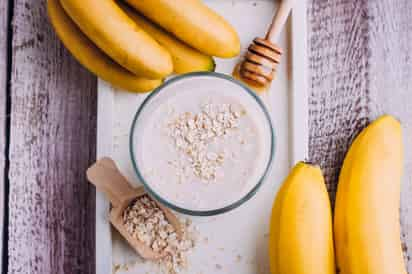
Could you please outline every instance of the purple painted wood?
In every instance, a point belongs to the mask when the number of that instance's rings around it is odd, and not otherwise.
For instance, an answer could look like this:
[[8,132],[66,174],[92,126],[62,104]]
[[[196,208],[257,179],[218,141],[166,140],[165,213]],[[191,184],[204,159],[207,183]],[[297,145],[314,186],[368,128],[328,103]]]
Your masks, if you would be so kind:
[[408,0],[383,0],[379,1],[351,0],[330,1],[322,0],[310,1],[308,13],[309,23],[309,52],[310,78],[309,117],[310,131],[309,150],[311,161],[320,164],[325,174],[332,201],[335,195],[338,175],[346,152],[354,137],[371,120],[383,113],[390,113],[400,118],[404,128],[405,150],[405,177],[401,198],[401,213],[402,235],[408,271],[412,273],[412,155],[412,84],[412,2]]
[[95,195],[94,190],[86,181],[85,170],[95,159],[96,125],[96,98],[97,80],[76,62],[57,39],[48,21],[45,1],[16,0],[14,4],[12,55],[11,100],[10,165],[9,228],[9,273],[94,273],[94,215]]
[[7,62],[8,58],[7,54],[8,40],[8,1],[1,1],[0,4],[0,269],[2,268],[3,262],[3,238],[2,236],[4,232],[4,216],[5,190],[5,159],[6,137],[6,107],[7,85]]
[[309,9],[309,39],[308,43],[309,51],[309,85],[311,89],[309,99],[309,126],[310,130],[309,147],[309,154],[313,162],[320,163],[325,175],[329,190],[333,198],[336,191],[336,184],[340,167],[347,149],[353,138],[368,122],[369,107],[368,103],[369,99],[368,40],[368,19],[365,15],[366,10],[365,1],[350,0],[338,1],[331,1],[315,0],[310,2]]
[[405,256],[409,273],[412,273],[412,1],[408,0],[386,0],[382,1],[368,1],[368,15],[371,19],[370,26],[370,37],[369,41],[370,49],[370,80],[369,84],[370,90],[370,117],[374,118],[381,114],[388,113],[397,117],[402,123],[404,135],[405,154],[404,177],[401,195],[401,236],[404,244]]

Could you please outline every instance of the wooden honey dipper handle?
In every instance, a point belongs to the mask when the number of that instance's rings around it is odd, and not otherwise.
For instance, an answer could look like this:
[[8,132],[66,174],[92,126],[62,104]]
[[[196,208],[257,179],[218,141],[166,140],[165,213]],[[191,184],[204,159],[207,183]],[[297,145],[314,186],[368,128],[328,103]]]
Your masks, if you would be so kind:
[[116,165],[112,159],[106,157],[99,160],[94,164],[87,170],[87,177],[90,182],[96,186],[96,188],[104,193],[110,201],[113,207],[123,206],[131,197],[136,195],[134,189],[119,171]]
[[271,43],[275,43],[278,39],[281,32],[285,24],[295,1],[296,0],[281,0],[280,5],[276,13],[273,18],[272,22],[268,31],[266,35],[265,39],[271,42]]
[[239,74],[246,83],[255,88],[266,89],[274,78],[277,66],[280,62],[280,58],[282,54],[282,49],[275,44],[286,22],[295,0],[282,0],[273,19],[270,27],[264,39],[257,37],[249,47],[244,60],[239,66]]

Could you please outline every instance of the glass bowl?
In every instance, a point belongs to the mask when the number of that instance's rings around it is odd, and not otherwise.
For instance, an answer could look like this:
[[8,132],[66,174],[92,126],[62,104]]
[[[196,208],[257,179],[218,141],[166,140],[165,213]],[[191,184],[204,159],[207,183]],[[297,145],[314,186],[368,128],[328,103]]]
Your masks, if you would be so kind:
[[[274,158],[275,150],[275,132],[268,112],[264,104],[256,94],[245,85],[229,76],[220,73],[212,72],[196,72],[177,76],[165,82],[148,95],[138,109],[134,117],[131,128],[129,143],[130,154],[133,167],[138,178],[144,186],[149,194],[164,205],[178,212],[189,215],[196,216],[210,216],[224,213],[240,206],[254,196],[264,181],[271,167]],[[139,161],[136,155],[136,144],[141,136],[141,128],[137,129],[142,116],[148,115],[146,112],[150,113],[152,103],[163,96],[167,96],[168,87],[178,84],[183,87],[185,82],[194,82],[189,80],[204,81],[210,78],[223,83],[229,81],[227,84],[235,85],[237,90],[244,93],[239,95],[252,98],[254,103],[265,118],[265,124],[267,139],[270,144],[268,148],[270,151],[266,152],[268,156],[265,164],[261,168],[263,172],[257,176],[257,180],[250,185],[254,186],[247,190],[245,194],[237,200],[229,203],[223,207],[200,210],[183,207],[177,203],[167,199],[158,193],[145,178],[139,165]],[[193,85],[189,88],[193,89]]]

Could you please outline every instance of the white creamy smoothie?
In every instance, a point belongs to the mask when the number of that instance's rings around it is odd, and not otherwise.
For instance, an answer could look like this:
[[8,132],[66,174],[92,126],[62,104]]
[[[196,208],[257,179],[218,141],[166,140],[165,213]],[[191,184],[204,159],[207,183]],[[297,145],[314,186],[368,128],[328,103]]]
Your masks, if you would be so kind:
[[159,196],[168,202],[185,209],[199,211],[214,210],[230,205],[240,200],[256,186],[267,168],[271,155],[272,138],[270,124],[262,108],[251,94],[235,83],[226,79],[206,75],[184,78],[166,85],[160,93],[154,95],[144,107],[136,122],[136,128],[132,137],[135,160],[141,175],[148,186]]

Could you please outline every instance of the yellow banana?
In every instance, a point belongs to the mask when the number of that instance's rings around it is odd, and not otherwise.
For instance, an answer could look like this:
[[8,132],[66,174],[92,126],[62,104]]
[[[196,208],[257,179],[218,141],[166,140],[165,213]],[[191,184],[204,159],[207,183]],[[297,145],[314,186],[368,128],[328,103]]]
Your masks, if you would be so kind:
[[365,128],[352,144],[345,159],[340,175],[336,200],[334,224],[335,242],[338,268],[340,274],[406,274],[401,247],[399,215],[401,177],[403,164],[402,130],[399,121],[388,115],[384,115]]
[[270,268],[272,274],[335,274],[331,209],[329,198],[321,171],[319,167],[307,164],[301,162],[296,165],[284,182],[280,189],[273,206],[270,226],[269,249]]
[[58,0],[48,0],[47,4],[49,19],[59,38],[71,53],[81,64],[101,78],[117,87],[134,92],[146,92],[151,90],[160,85],[162,81],[160,80],[152,80],[138,77],[133,74],[113,61],[91,42],[70,19],[61,6]]
[[207,55],[225,58],[230,58],[239,54],[240,50],[240,40],[234,28],[222,17],[209,8],[199,0],[125,0],[132,6],[147,17],[158,24],[184,42]]
[[170,54],[123,12],[113,0],[59,0],[67,13],[83,32],[91,40],[101,49],[115,61],[133,73],[142,76],[153,79],[160,79],[172,73],[173,69],[172,60]]
[[170,52],[173,62],[173,68],[175,73],[180,74],[198,71],[213,71],[216,66],[212,57],[204,54],[189,46],[180,41],[159,27],[150,22],[126,5],[118,2],[119,5],[133,21],[156,40],[161,45]]

